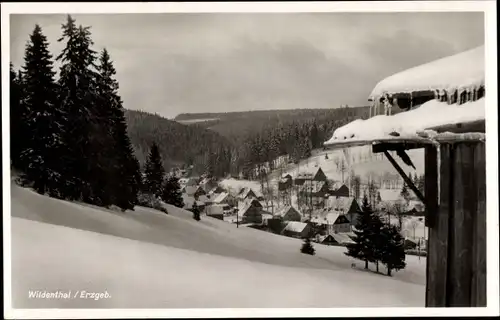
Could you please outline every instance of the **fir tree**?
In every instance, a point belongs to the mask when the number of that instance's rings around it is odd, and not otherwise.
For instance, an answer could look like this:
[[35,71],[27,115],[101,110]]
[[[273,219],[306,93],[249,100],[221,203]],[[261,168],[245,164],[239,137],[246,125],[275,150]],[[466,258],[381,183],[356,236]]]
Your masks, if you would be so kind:
[[152,194],[160,198],[162,194],[162,187],[165,171],[163,166],[159,148],[156,143],[153,143],[145,166],[145,175],[146,175],[144,184],[145,192]]
[[16,138],[11,140],[11,156],[12,166],[17,169],[22,169],[20,162],[20,157],[21,151],[25,149],[29,136],[26,124],[27,124],[26,113],[22,102],[23,98],[23,79],[22,72],[16,73],[11,62],[10,67],[10,136]]
[[162,198],[166,203],[171,204],[180,208],[184,206],[181,190],[178,178],[173,175],[166,178],[163,188]]
[[377,214],[372,214],[371,223],[370,222],[369,233],[370,244],[372,251],[372,256],[374,261],[376,265],[376,272],[379,272],[379,262],[383,259],[384,253],[384,248],[386,244],[386,239],[383,237],[382,232],[384,225],[380,218]]
[[100,124],[100,140],[103,158],[107,159],[106,177],[107,181],[104,182],[107,187],[105,191],[110,197],[112,202],[123,209],[132,209],[137,202],[137,196],[139,189],[139,185],[140,169],[137,160],[134,155],[132,146],[127,133],[127,126],[121,99],[118,94],[118,83],[114,78],[116,71],[106,49],[104,49],[99,56],[99,64],[98,68],[99,74],[97,84],[99,107],[97,116],[101,119]]
[[423,175],[421,175],[418,180],[417,185],[418,190],[423,194],[424,194],[425,188],[425,176]]
[[95,117],[96,101],[96,74],[94,66],[95,53],[91,48],[92,43],[89,28],[77,27],[73,18],[68,15],[67,21],[62,27],[62,37],[57,41],[65,41],[66,46],[57,58],[61,63],[59,83],[59,100],[62,108],[67,116],[68,122],[63,141],[66,152],[62,158],[64,165],[63,175],[62,179],[66,184],[64,191],[66,197],[73,199],[81,199],[86,202],[95,203],[100,202],[97,198],[102,192],[102,186],[96,185],[96,180],[102,171],[97,167],[98,163],[95,159],[99,151],[92,147],[92,124],[100,120]]
[[382,229],[381,236],[383,239],[384,245],[382,249],[383,253],[381,257],[381,261],[387,268],[387,275],[391,277],[391,270],[397,270],[395,271],[406,268],[404,245],[404,240],[396,227],[391,225],[387,225]]
[[304,238],[304,241],[301,248],[301,253],[312,255],[316,254],[315,253],[315,250],[309,237],[305,237],[307,238]]
[[[48,50],[48,42],[39,25],[36,25],[26,47],[23,70],[23,100],[20,113],[21,118],[16,119],[23,122],[22,129],[26,131],[21,137],[21,147],[20,158],[21,167],[25,174],[26,179],[32,182],[35,190],[43,195],[47,191],[52,195],[59,195],[61,178],[60,170],[64,165],[60,162],[66,148],[63,144],[64,131],[66,126],[66,117],[59,107],[56,94],[58,89],[55,84],[52,57]],[[14,116],[19,118],[19,112]],[[15,130],[20,130],[19,126]]]
[[200,211],[196,203],[196,201],[195,201],[192,206],[193,218],[194,220],[199,221],[201,220],[200,213]]
[[368,269],[368,262],[375,262],[374,250],[372,240],[373,240],[372,227],[372,223],[374,214],[368,202],[368,199],[365,193],[361,210],[359,213],[358,220],[355,226],[354,232],[355,236],[353,238],[354,243],[346,245],[348,250],[345,254],[353,258],[361,260],[365,262],[365,269]]
[[404,183],[402,188],[400,194],[404,199],[404,200],[408,202],[410,198],[410,194],[408,190],[408,188],[406,184],[407,183]]

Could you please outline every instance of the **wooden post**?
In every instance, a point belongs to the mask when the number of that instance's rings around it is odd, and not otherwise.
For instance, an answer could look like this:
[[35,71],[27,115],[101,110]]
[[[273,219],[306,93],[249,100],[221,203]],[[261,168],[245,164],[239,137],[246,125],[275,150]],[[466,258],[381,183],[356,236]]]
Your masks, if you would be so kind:
[[454,181],[452,192],[453,202],[449,204],[454,206],[450,210],[450,220],[448,265],[449,267],[448,293],[447,306],[452,307],[468,307],[471,303],[471,288],[472,244],[474,241],[472,238],[472,217],[475,210],[476,196],[474,189],[474,149],[472,145],[461,143],[453,147],[454,159],[453,171],[450,170]]
[[482,143],[476,145],[474,152],[474,165],[475,191],[477,203],[474,214],[473,212],[472,235],[473,239],[472,256],[471,304],[472,306],[481,307],[486,307],[487,300],[486,279],[486,182],[485,178],[486,174],[485,161],[485,145]]
[[427,264],[428,268],[426,276],[427,280],[426,289],[426,307],[445,307],[446,303],[448,264],[448,235],[449,211],[453,203],[449,204],[452,200],[450,190],[453,186],[452,177],[449,173],[453,163],[451,145],[441,145],[441,157],[440,176],[440,198],[441,200],[437,214],[432,226],[429,231]]
[[[486,307],[486,243],[485,152],[484,142],[478,142],[470,143],[460,142],[455,144],[441,144],[440,193],[440,201],[436,216],[429,210],[430,219],[427,264],[426,307]],[[428,183],[427,177],[432,174],[432,167],[428,167],[426,162],[426,198],[431,205],[435,199],[428,194],[434,187]],[[426,159],[433,151],[426,149]]]

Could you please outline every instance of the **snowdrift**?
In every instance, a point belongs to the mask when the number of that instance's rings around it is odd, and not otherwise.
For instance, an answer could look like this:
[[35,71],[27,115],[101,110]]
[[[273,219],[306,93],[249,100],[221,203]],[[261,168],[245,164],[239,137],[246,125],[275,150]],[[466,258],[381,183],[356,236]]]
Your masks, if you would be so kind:
[[[249,228],[238,228],[231,224],[204,216],[200,222],[194,221],[189,212],[173,207],[168,207],[169,215],[139,206],[136,211],[123,213],[49,198],[12,185],[12,299],[14,308],[130,308],[297,307],[423,306],[425,293],[425,260],[419,261],[414,257],[407,257],[409,267],[392,278],[352,269],[350,260],[343,254],[344,248],[316,245],[317,254],[311,257],[299,253],[301,240],[271,234]],[[108,291],[112,298],[98,300],[82,299],[34,299],[28,297],[28,290],[66,290]]]
[[370,95],[370,99],[374,99],[386,93],[396,94],[399,93],[408,93],[420,91],[426,91],[443,90],[451,92],[474,88],[484,85],[485,80],[484,61],[485,54],[484,45],[455,55],[430,62],[404,71],[393,75],[379,82],[374,88]]
[[417,141],[420,139],[426,142],[426,139],[420,137],[418,133],[426,130],[444,126],[462,123],[472,123],[485,120],[485,97],[475,101],[462,104],[449,104],[435,100],[431,100],[423,104],[419,107],[413,110],[389,116],[381,115],[364,120],[359,119],[335,130],[331,139],[324,143],[328,145],[345,143],[354,144],[358,143],[362,144],[366,141],[381,141],[400,140],[406,138],[410,138]]

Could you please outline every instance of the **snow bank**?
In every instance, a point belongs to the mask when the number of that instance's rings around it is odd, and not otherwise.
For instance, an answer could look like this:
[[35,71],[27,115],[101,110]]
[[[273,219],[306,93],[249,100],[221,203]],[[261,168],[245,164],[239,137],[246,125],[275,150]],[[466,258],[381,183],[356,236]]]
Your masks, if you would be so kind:
[[393,94],[398,93],[407,93],[419,91],[434,90],[445,90],[449,92],[463,89],[476,88],[484,84],[485,79],[484,59],[485,58],[484,45],[455,55],[430,62],[404,71],[393,75],[379,82],[375,87],[369,97],[373,99],[387,93]]
[[[418,139],[417,133],[430,128],[461,123],[469,123],[477,121],[485,120],[485,99],[482,98],[478,100],[465,103],[460,105],[456,104],[449,104],[435,100],[431,100],[423,104],[419,107],[413,110],[389,116],[381,115],[364,120],[359,119],[337,129],[334,133],[331,139],[324,143],[330,145],[347,142],[353,143],[366,141],[389,140],[407,138]],[[399,136],[390,135],[395,131]]]
[[[345,248],[316,245],[316,256],[308,256],[300,253],[301,240],[277,235],[249,228],[237,228],[232,224],[205,216],[198,222],[185,210],[168,206],[169,215],[151,209],[136,207],[135,211],[119,213],[100,208],[45,197],[23,188],[12,185],[12,287],[14,308],[38,307],[43,308],[166,308],[229,307],[233,308],[252,307],[316,307],[423,306],[425,293],[425,258],[420,261],[411,256],[407,257],[408,267],[390,278],[375,274],[351,269],[351,260],[344,255]],[[35,289],[107,291],[112,295],[112,299],[92,300],[50,300],[28,299],[27,292]]]
[[[13,252],[13,303],[15,308],[201,308],[312,307],[423,307],[424,286],[406,284],[403,289],[398,282],[386,277],[353,270],[339,271],[298,269],[265,264],[171,248],[79,230],[14,218],[12,222],[15,248]],[[97,300],[76,298],[70,299],[29,299],[28,290],[67,291],[71,290],[73,294],[80,290],[109,293],[110,298]]]

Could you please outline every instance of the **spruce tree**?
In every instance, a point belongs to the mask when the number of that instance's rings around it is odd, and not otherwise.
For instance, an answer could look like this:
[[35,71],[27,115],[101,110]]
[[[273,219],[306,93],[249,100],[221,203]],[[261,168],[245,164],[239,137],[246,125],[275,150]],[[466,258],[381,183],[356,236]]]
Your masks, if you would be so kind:
[[162,194],[162,187],[164,176],[165,171],[163,166],[159,148],[156,143],[153,143],[145,166],[145,175],[146,175],[144,184],[145,192],[152,194],[160,198]]
[[387,275],[391,277],[391,270],[397,270],[395,271],[406,268],[404,245],[404,240],[396,227],[391,225],[385,225],[381,232],[381,236],[383,239],[384,245],[382,249],[383,253],[381,257],[381,261],[387,268]]
[[23,105],[23,79],[21,71],[17,74],[11,62],[10,65],[10,134],[11,138],[15,137],[15,139],[11,139],[10,146],[11,144],[11,160],[13,168],[22,169],[20,162],[20,157],[21,151],[25,149],[26,144],[29,137],[28,131],[26,127],[26,113],[24,109],[25,105]]
[[179,182],[179,180],[176,176],[172,175],[172,176],[166,178],[163,188],[162,198],[166,203],[171,204],[177,207],[181,208],[184,206],[181,189]]
[[301,253],[312,255],[316,254],[315,253],[315,250],[309,237],[305,237],[307,238],[304,238],[304,241],[301,248]]
[[132,209],[137,202],[137,196],[139,189],[139,183],[140,169],[127,133],[127,126],[122,105],[122,101],[118,93],[118,83],[114,78],[116,72],[108,52],[105,48],[99,55],[99,59],[97,87],[99,106],[97,110],[97,116],[101,119],[100,124],[100,140],[103,158],[107,159],[106,175],[106,179],[105,183],[107,187],[105,191],[112,202],[124,210],[127,209]]
[[382,232],[384,225],[380,218],[377,214],[372,214],[371,223],[370,222],[369,233],[370,245],[372,252],[372,256],[374,261],[376,265],[376,272],[379,272],[379,262],[383,259],[384,253],[384,248],[386,244],[386,239],[383,237]]
[[200,213],[200,211],[196,203],[196,201],[195,201],[192,206],[193,218],[194,220],[199,221],[201,220]]
[[400,194],[405,200],[405,201],[409,201],[410,197],[410,192],[409,194],[408,188],[406,184],[407,183],[404,183],[402,188]]
[[425,176],[423,175],[421,175],[418,180],[417,185],[418,190],[423,194],[424,194],[425,186]]
[[354,244],[347,244],[347,252],[344,254],[353,258],[361,260],[365,262],[365,269],[368,269],[368,262],[375,262],[374,250],[372,241],[373,237],[371,230],[373,218],[374,214],[369,204],[366,194],[364,195],[361,211],[358,212],[358,220],[355,226],[354,232],[355,236],[353,238]]
[[43,195],[46,191],[53,195],[58,196],[61,190],[61,176],[60,171],[63,166],[61,161],[65,148],[63,140],[66,127],[66,117],[58,104],[57,95],[57,86],[54,79],[55,73],[53,69],[52,57],[48,49],[48,42],[39,25],[36,25],[26,47],[23,70],[23,98],[21,113],[22,126],[26,136],[22,137],[20,159],[21,166],[27,180],[31,181],[35,190]]
[[62,108],[67,115],[68,123],[64,138],[65,154],[62,159],[64,163],[62,180],[66,182],[65,191],[65,196],[71,199],[80,199],[92,203],[99,202],[98,196],[103,192],[103,186],[97,185],[96,180],[102,172],[97,166],[97,153],[102,151],[92,147],[92,124],[100,120],[96,117],[96,90],[95,53],[91,48],[92,43],[89,28],[77,27],[73,18],[68,15],[66,23],[62,25],[62,37],[57,41],[65,41],[66,45],[57,59],[61,64],[59,83],[59,99]]

